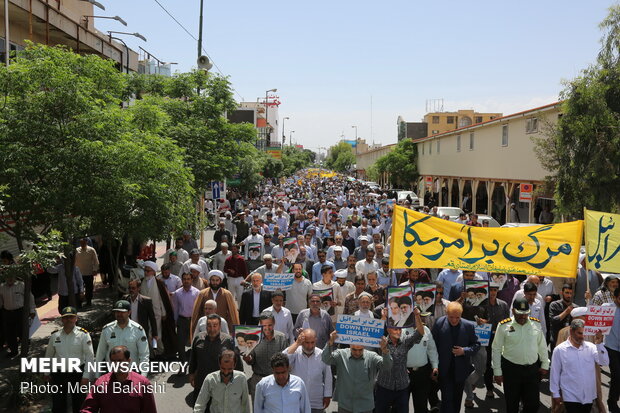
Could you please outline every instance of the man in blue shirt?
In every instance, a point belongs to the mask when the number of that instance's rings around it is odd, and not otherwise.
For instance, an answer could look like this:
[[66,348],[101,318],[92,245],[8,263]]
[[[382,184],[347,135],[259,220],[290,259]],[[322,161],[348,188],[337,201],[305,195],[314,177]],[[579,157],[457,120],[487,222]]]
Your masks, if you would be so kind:
[[336,271],[334,264],[330,261],[326,261],[326,252],[320,249],[317,254],[318,258],[318,262],[315,263],[312,268],[312,280],[311,278],[312,284],[322,280],[321,269],[323,265],[328,265],[332,267]]
[[311,413],[310,403],[307,391],[304,383],[302,379],[289,373],[289,360],[286,355],[279,352],[273,355],[270,362],[273,374],[262,378],[256,386],[254,402],[254,413]]
[[605,346],[608,350],[609,362],[611,377],[607,403],[608,403],[608,408],[610,413],[615,413],[620,412],[618,405],[618,400],[620,396],[620,287],[613,292],[616,309],[613,324],[609,334],[605,338]]

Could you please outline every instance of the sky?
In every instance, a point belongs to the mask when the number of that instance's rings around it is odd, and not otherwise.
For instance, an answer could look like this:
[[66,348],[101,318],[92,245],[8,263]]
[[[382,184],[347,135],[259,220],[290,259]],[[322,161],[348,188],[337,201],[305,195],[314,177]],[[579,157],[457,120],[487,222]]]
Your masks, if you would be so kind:
[[[204,48],[222,73],[230,78],[237,100],[255,101],[269,89],[277,88],[280,99],[280,119],[286,116],[285,133],[294,130],[293,140],[313,150],[335,144],[340,138],[355,139],[355,124],[359,136],[369,142],[387,144],[397,142],[397,116],[411,122],[420,121],[426,112],[426,100],[443,99],[445,112],[462,109],[509,114],[557,101],[565,80],[574,78],[595,59],[600,47],[598,24],[607,14],[611,1],[554,0],[540,1],[456,1],[386,0],[382,2],[362,0],[314,0],[226,1],[204,0]],[[147,43],[127,36],[127,44],[136,51],[140,45],[162,61],[177,62],[173,70],[187,71],[196,66],[197,44],[156,2],[160,3],[197,38],[200,0],[99,0],[107,9],[96,14],[111,16],[119,15],[129,23],[126,28],[116,21],[99,19],[96,23],[97,29],[139,32],[147,38]]]

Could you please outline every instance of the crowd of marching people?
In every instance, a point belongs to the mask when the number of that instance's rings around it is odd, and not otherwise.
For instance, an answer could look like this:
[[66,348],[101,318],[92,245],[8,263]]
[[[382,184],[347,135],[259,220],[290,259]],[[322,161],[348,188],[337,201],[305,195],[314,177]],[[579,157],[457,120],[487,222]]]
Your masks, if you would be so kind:
[[[105,326],[95,352],[86,332],[77,327],[77,309],[62,305],[63,328],[52,335],[46,354],[52,357],[67,357],[74,353],[85,359],[116,361],[162,359],[188,362],[183,372],[193,389],[192,399],[194,412],[325,412],[334,399],[338,412],[454,412],[479,408],[473,390],[483,384],[486,399],[504,398],[506,412],[538,412],[542,380],[548,381],[555,412],[619,412],[617,403],[620,396],[620,318],[617,311],[610,334],[584,336],[586,304],[620,307],[620,289],[616,275],[602,275],[581,266],[564,279],[437,268],[392,268],[389,263],[393,205],[412,207],[410,198],[397,202],[387,192],[378,194],[358,180],[320,170],[304,170],[291,179],[265,182],[253,196],[208,203],[220,220],[212,238],[216,248],[202,252],[188,232],[159,261],[144,261],[144,278],[129,281],[128,295],[114,304],[115,321]],[[378,348],[337,344],[336,318],[343,314],[386,321],[387,328]],[[75,412],[113,411],[120,403],[139,407],[132,411],[157,411],[152,393],[144,392],[134,396],[90,393],[73,400]],[[413,303],[389,298],[386,287],[432,285],[432,295],[421,291]],[[264,276],[275,273],[293,273],[293,286],[285,291],[265,291]],[[94,383],[139,382],[145,379],[138,374],[107,373]],[[605,400],[601,392],[601,367],[612,372],[608,396]],[[476,327],[491,324],[490,339],[481,343]],[[464,287],[472,280],[486,281],[487,292]],[[66,394],[54,397],[56,411],[66,411]],[[95,379],[64,376],[51,379],[61,383]],[[64,346],[69,339],[86,343],[76,352]],[[246,331],[238,326],[260,326],[260,337],[249,327]],[[4,300],[5,311],[20,304]],[[462,218],[464,224],[482,226],[475,220]],[[97,273],[91,262],[87,272]]]

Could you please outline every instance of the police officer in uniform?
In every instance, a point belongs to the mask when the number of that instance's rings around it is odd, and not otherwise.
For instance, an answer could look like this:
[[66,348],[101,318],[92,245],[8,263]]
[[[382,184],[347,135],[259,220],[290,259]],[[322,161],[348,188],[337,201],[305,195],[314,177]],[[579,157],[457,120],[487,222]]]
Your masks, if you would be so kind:
[[548,357],[546,341],[539,320],[533,317],[529,317],[530,311],[529,304],[525,298],[518,298],[513,303],[513,317],[501,321],[497,328],[492,346],[492,365],[495,382],[504,386],[507,413],[519,413],[519,403],[523,402],[523,412],[537,412],[540,405],[539,392],[540,377],[548,372],[550,362]]
[[149,348],[146,335],[142,326],[130,319],[131,304],[125,300],[119,300],[114,305],[113,310],[116,321],[107,324],[103,328],[97,350],[96,357],[96,362],[105,361],[109,361],[109,353],[112,348],[116,346],[126,346],[130,352],[130,359],[136,363],[149,362]]
[[61,318],[63,328],[55,331],[51,334],[45,354],[46,358],[64,359],[69,358],[79,358],[81,362],[81,372],[57,372],[43,378],[50,380],[52,385],[58,385],[60,390],[52,395],[52,413],[65,413],[67,409],[67,394],[71,394],[72,406],[72,412],[78,413],[87,394],[74,391],[69,392],[68,386],[70,382],[72,386],[88,384],[91,377],[85,366],[86,363],[94,361],[94,354],[91,337],[85,328],[77,327],[77,312],[76,308],[69,306],[62,309]]

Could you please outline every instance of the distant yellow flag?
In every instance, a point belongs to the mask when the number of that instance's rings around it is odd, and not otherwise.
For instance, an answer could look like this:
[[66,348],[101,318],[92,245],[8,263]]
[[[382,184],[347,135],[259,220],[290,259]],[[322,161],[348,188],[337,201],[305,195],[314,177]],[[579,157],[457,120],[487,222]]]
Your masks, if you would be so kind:
[[394,207],[390,257],[391,268],[450,268],[466,270],[561,277],[575,277],[583,229],[583,220],[558,224],[503,228],[489,228],[473,227],[419,213],[399,206]]
[[589,210],[585,210],[585,237],[587,268],[593,270],[617,273],[620,273],[620,215]]

